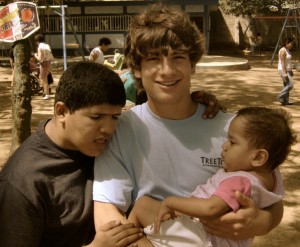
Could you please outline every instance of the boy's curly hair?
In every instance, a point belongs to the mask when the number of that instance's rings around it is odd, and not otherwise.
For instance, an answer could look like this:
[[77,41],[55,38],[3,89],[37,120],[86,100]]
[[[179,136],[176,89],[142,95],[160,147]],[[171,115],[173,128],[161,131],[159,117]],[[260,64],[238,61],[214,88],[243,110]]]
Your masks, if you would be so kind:
[[[184,50],[188,52],[192,66],[195,66],[202,56],[204,52],[204,40],[202,35],[199,31],[197,27],[183,11],[173,10],[160,3],[151,6],[141,13],[133,17],[130,23],[124,52],[128,66],[133,72],[140,69],[141,60],[149,54],[149,52],[167,55],[169,47],[175,50]],[[137,88],[143,88],[141,80],[137,78],[136,79]]]

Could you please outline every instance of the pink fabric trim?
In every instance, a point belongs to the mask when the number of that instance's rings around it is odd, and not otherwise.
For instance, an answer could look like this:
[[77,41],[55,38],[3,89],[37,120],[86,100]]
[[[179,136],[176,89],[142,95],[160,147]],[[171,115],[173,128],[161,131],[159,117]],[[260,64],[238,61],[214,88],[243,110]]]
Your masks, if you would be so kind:
[[248,196],[251,196],[251,182],[249,178],[241,176],[234,176],[229,178],[222,181],[219,185],[216,191],[212,194],[218,196],[222,199],[234,210],[232,211],[236,211],[238,210],[240,206],[238,202],[236,201],[235,196],[235,192],[238,191]]

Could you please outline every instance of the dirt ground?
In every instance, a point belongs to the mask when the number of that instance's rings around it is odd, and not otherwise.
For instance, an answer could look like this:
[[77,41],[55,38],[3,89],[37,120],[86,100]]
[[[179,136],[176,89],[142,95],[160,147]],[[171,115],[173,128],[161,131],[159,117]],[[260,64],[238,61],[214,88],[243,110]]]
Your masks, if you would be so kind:
[[[270,63],[272,54],[266,53],[261,56],[246,56],[251,66],[250,70],[243,71],[207,70],[198,71],[193,77],[192,84],[192,90],[203,89],[207,90],[211,92],[224,102],[230,112],[234,112],[238,109],[245,106],[279,106],[276,97],[282,86],[278,75],[276,59],[272,66]],[[261,237],[256,237],[252,247],[293,247],[300,246],[300,166],[298,166],[300,162],[300,136],[298,133],[298,143],[293,148],[288,160],[281,166],[286,192],[284,200],[284,216],[280,225],[269,234]],[[10,86],[11,76],[9,68],[0,67],[0,170],[8,156],[11,142],[11,88]],[[53,102],[54,96],[52,93],[50,100],[42,100],[40,96],[32,96],[32,130],[35,130],[39,121],[52,115]],[[284,107],[293,115],[294,121],[294,127],[299,134],[300,127],[300,101],[299,97],[300,93],[300,72],[295,72],[294,80],[295,85],[291,93],[291,100],[295,105]],[[52,88],[54,92],[61,70],[58,69],[53,71],[55,81]],[[300,58],[293,54],[296,59]]]

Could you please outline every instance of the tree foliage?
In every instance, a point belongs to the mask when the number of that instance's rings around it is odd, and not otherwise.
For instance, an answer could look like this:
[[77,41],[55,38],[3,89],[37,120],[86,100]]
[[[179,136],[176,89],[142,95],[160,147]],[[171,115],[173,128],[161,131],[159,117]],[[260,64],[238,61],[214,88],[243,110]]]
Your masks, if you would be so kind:
[[220,0],[220,8],[227,14],[231,14],[237,16],[241,16],[262,15],[260,14],[269,15],[274,15],[273,11],[275,11],[279,14],[276,15],[285,15],[288,8],[299,7],[300,7],[299,0]]

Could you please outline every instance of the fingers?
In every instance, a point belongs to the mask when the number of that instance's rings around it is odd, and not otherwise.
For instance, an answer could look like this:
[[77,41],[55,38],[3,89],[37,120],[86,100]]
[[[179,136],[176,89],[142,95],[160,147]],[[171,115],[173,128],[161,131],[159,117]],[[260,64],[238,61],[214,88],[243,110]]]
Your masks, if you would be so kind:
[[[120,232],[114,236],[117,246],[137,246],[137,244],[135,242],[140,239],[143,235],[142,229],[136,228],[130,228],[126,229],[120,229]],[[123,226],[117,226],[123,228],[127,226],[125,225],[121,225]]]
[[160,228],[161,222],[159,219],[156,219],[154,225],[154,233],[157,233],[158,232]]
[[207,107],[202,115],[204,119],[208,118],[212,118],[215,117],[220,110],[225,113],[226,111],[227,113],[227,108],[221,103],[220,103],[214,95],[206,92],[202,90],[203,91],[198,91],[192,92],[191,96],[194,101],[203,104],[207,106]]
[[199,90],[201,91],[195,91],[191,93],[191,95],[192,99],[196,102],[200,102],[199,100],[201,99],[206,92],[203,90]]
[[121,221],[117,220],[115,221],[111,221],[105,224],[100,226],[99,229],[101,231],[107,231],[112,229],[119,225],[121,225]]
[[240,205],[243,207],[250,207],[255,206],[255,204],[253,200],[242,193],[238,191],[235,192],[235,197]]
[[98,228],[96,234],[95,238],[93,241],[93,246],[119,247],[138,246],[135,242],[139,240],[143,235],[142,229],[138,228],[137,228],[131,223],[127,224],[123,224],[118,220],[116,221],[112,221],[105,224]]

